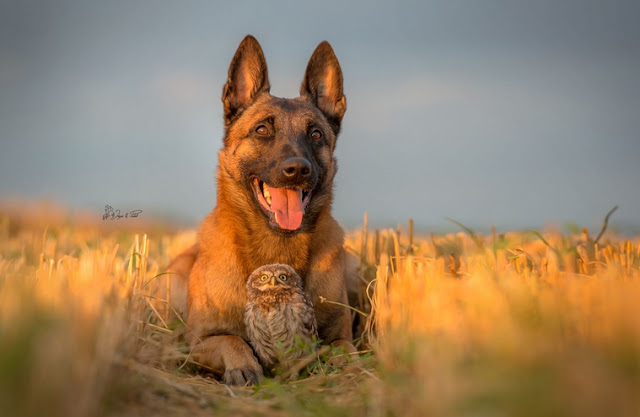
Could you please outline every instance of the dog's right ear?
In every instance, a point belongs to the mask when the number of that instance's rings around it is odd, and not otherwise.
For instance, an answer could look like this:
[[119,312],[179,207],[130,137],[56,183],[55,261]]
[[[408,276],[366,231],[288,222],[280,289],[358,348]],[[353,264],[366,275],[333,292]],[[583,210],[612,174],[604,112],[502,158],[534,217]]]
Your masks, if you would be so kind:
[[228,73],[228,79],[223,90],[222,100],[224,105],[224,113],[225,125],[229,125],[234,119],[254,101],[258,94],[265,92],[269,93],[270,87],[268,76],[267,67],[263,52],[259,43],[253,36],[247,35],[240,44],[231,62]]

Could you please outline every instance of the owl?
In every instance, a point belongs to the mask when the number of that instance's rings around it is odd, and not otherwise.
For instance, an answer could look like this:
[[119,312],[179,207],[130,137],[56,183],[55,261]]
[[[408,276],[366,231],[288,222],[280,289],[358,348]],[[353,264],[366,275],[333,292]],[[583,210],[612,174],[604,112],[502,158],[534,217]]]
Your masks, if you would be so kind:
[[301,278],[291,266],[283,264],[271,264],[262,266],[253,271],[247,282],[247,301],[244,319],[248,340],[264,367],[271,369],[278,363],[284,353],[287,359],[293,359],[299,356],[301,352],[294,352],[297,336],[305,341],[317,336],[317,327],[313,304],[303,289],[303,283]]

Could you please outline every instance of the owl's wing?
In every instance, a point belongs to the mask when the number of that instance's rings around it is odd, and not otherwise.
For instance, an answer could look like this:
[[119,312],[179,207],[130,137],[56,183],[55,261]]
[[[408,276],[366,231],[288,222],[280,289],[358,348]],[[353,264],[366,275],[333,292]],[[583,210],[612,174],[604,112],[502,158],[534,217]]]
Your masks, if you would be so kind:
[[308,326],[309,337],[314,338],[314,336],[317,341],[318,337],[317,323],[316,320],[315,315],[313,315]]
[[313,304],[309,298],[305,293],[303,296],[303,300],[305,307],[303,311],[303,315],[304,327],[306,332],[306,336],[311,338],[315,336],[317,340],[318,335],[317,324]]
[[265,319],[260,310],[256,304],[248,304],[245,313],[244,321],[247,335],[249,340],[253,345],[255,341],[265,340],[269,339],[269,335],[265,333]]
[[247,304],[244,318],[246,331],[248,339],[256,354],[262,363],[268,366],[272,365],[276,356],[276,347],[270,330],[270,326],[268,320],[262,313],[258,304],[261,300],[250,300]]

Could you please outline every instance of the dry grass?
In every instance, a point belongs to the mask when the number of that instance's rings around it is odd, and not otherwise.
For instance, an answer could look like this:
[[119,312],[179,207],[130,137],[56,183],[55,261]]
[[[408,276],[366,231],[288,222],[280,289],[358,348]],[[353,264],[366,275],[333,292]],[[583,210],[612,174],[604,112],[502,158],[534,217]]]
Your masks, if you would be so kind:
[[389,230],[352,233],[346,246],[361,259],[363,280],[358,308],[370,315],[360,320],[359,349],[369,351],[356,360],[326,349],[311,355],[294,372],[290,370],[256,388],[229,388],[217,382],[213,376],[193,362],[181,337],[185,325],[170,315],[161,299],[167,276],[161,274],[163,266],[194,239],[194,232],[169,233],[146,226],[111,230],[42,216],[29,220],[12,214],[0,218],[0,410],[6,416],[262,415],[266,416],[303,415],[387,416],[400,415],[519,415],[640,416],[640,240],[605,235],[597,245],[587,232],[567,236],[554,231],[482,236],[471,232],[425,237]]

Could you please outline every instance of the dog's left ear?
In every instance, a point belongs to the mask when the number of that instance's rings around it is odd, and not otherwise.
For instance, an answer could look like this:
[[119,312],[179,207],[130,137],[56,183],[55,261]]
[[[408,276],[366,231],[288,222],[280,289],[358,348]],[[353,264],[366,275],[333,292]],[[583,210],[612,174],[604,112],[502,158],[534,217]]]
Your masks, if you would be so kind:
[[339,131],[342,118],[346,110],[346,98],[343,94],[343,79],[341,69],[337,58],[332,48],[328,42],[324,41],[318,45],[313,53],[307,67],[300,91],[300,95],[311,102],[318,107],[327,118],[337,135]]

